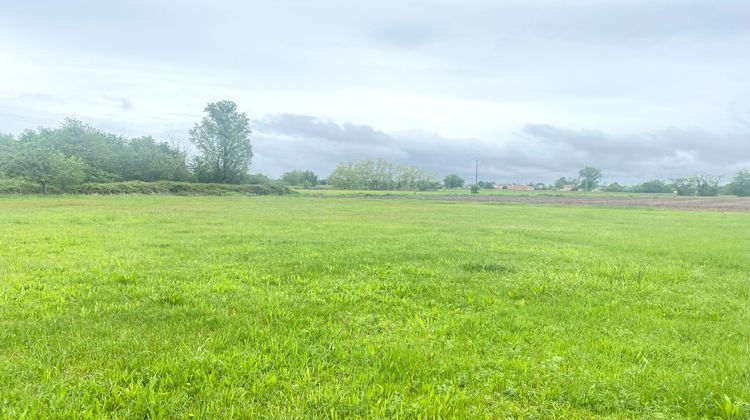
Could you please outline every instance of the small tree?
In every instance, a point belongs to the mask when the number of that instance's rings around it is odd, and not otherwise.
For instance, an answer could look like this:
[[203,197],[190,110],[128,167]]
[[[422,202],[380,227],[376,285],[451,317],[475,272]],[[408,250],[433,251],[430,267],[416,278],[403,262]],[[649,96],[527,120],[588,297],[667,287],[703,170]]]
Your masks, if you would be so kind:
[[231,101],[226,100],[214,103],[210,103],[205,107],[206,116],[202,119],[200,124],[196,124],[190,132],[190,139],[200,152],[199,156],[194,159],[193,166],[198,180],[205,182],[228,183],[240,183],[247,173],[252,160],[253,153],[249,137],[251,133],[249,126],[249,120],[246,114],[238,112],[236,104]]
[[600,180],[602,176],[601,170],[593,167],[587,167],[579,170],[579,175],[581,178],[581,188],[585,191],[590,191],[598,186]]
[[461,188],[463,187],[465,182],[463,178],[455,174],[450,174],[445,177],[443,181],[445,188]]
[[9,176],[23,178],[41,185],[44,194],[48,193],[48,186],[56,186],[64,189],[81,183],[85,176],[84,165],[80,159],[74,158],[66,158],[62,153],[47,149],[29,148],[16,156],[7,166],[6,171]]
[[750,170],[740,170],[735,176],[730,184],[728,189],[729,193],[734,195],[746,197],[746,196],[750,196]]

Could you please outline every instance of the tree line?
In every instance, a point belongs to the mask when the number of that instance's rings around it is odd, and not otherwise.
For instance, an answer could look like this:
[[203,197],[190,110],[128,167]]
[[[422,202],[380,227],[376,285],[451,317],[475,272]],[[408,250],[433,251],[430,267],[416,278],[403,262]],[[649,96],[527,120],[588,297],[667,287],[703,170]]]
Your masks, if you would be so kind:
[[[665,180],[656,179],[633,185],[622,185],[617,182],[608,183],[601,183],[602,173],[600,169],[592,167],[587,167],[579,170],[579,177],[561,177],[552,184],[538,183],[533,183],[524,184],[536,190],[569,191],[580,191],[589,192],[593,191],[647,193],[677,194],[683,196],[715,196],[721,194],[728,194],[740,196],[750,196],[750,170],[740,170],[733,178],[731,182],[725,185],[720,184],[721,178],[708,174],[697,174],[692,176]],[[465,180],[456,174],[452,174],[445,177],[443,181],[443,188],[462,188],[465,184]],[[481,189],[496,189],[496,182],[479,180],[476,185],[472,185],[472,191],[477,192]]]
[[346,189],[381,190],[433,190],[439,188],[440,184],[435,180],[431,174],[415,166],[395,164],[379,159],[377,160],[365,160],[342,163],[337,166],[327,179],[327,183],[335,188]]
[[725,185],[720,185],[721,178],[710,174],[701,173],[687,177],[675,178],[668,180],[662,180],[656,179],[633,185],[627,186],[614,182],[607,184],[601,184],[601,171],[595,168],[584,168],[579,173],[580,178],[568,178],[562,177],[555,182],[554,187],[561,190],[565,185],[572,186],[574,190],[590,191],[596,189],[607,192],[659,193],[671,193],[683,196],[715,196],[721,194],[730,194],[740,196],[750,196],[750,170],[740,170],[733,178],[731,182]]
[[[7,178],[36,183],[45,194],[52,188],[57,191],[73,191],[76,185],[133,181],[163,181],[224,184],[273,184],[269,177],[249,172],[253,156],[253,149],[250,140],[251,131],[247,115],[239,111],[234,102],[225,100],[207,104],[204,117],[189,130],[189,139],[196,152],[193,156],[180,143],[158,141],[150,136],[130,138],[102,131],[75,119],[66,118],[60,127],[24,131],[18,136],[0,135],[0,180]],[[295,170],[284,173],[278,182],[285,185],[307,188],[325,185],[340,189],[385,190],[432,190],[440,188],[464,188],[466,181],[456,174],[449,174],[440,183],[428,172],[416,166],[388,162],[381,159],[370,159],[340,163],[326,179],[321,179],[311,170]],[[657,193],[708,196],[724,193],[750,197],[750,170],[740,171],[728,185],[720,186],[720,178],[705,174],[665,181],[653,180],[628,187],[618,183],[602,184],[602,171],[592,166],[580,170],[577,178],[560,177],[554,184],[530,183],[534,189]],[[495,182],[481,181],[471,187],[474,193],[481,188],[495,188]]]
[[253,153],[249,137],[251,132],[247,115],[238,111],[235,102],[221,101],[208,104],[205,109],[206,115],[190,131],[190,140],[197,152],[193,157],[189,156],[185,148],[174,142],[160,142],[149,136],[130,138],[98,130],[78,120],[67,118],[60,127],[26,130],[16,137],[9,135],[0,135],[0,177],[3,176],[38,183],[45,194],[51,187],[64,191],[83,183],[108,183],[122,181],[166,181],[229,184],[255,184],[270,181],[266,176],[249,174]]

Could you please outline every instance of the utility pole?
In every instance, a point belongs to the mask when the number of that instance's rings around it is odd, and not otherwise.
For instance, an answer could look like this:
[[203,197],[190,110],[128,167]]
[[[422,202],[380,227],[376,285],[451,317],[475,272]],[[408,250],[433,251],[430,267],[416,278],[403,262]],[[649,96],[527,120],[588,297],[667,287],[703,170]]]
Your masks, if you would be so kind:
[[478,159],[476,159],[475,162],[475,185],[479,186],[478,185]]

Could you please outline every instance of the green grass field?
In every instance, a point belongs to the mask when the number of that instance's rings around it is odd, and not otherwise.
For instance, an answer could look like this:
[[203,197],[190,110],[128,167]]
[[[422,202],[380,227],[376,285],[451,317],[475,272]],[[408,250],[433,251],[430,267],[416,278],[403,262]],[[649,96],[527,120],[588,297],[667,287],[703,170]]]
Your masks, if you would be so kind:
[[5,417],[259,417],[563,417],[743,417],[750,413],[750,214],[744,213],[679,212],[666,210],[507,205],[416,200],[369,200],[354,198],[276,197],[72,196],[64,197],[0,197],[0,416]]

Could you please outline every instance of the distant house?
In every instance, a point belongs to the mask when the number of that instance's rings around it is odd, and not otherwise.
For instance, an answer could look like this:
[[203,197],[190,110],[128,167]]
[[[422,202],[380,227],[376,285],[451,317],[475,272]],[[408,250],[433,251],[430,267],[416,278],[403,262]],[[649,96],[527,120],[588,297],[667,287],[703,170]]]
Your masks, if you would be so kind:
[[534,187],[533,186],[525,185],[509,184],[506,183],[502,184],[495,184],[495,189],[507,190],[516,191],[534,191]]
[[576,186],[572,184],[564,184],[560,189],[560,191],[572,191],[574,190]]

